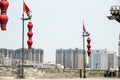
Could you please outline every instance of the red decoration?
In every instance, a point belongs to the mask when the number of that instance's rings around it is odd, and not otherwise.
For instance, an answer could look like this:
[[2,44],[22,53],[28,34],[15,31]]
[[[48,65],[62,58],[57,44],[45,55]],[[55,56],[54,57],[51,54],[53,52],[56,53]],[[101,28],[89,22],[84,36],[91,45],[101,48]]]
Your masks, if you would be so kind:
[[91,49],[90,41],[91,43],[91,40],[88,36],[87,41],[88,44],[87,45],[88,51],[87,51],[89,58],[91,53],[90,47]]
[[1,30],[6,30],[6,25],[8,21],[8,16],[4,14],[0,15],[0,20],[1,26]]
[[26,14],[30,14],[30,12],[31,12],[29,8],[24,1],[23,6],[23,10]]
[[6,0],[1,0],[0,3],[1,13],[5,13],[6,15],[7,8],[8,10],[9,2]]
[[91,47],[90,43],[89,45],[88,43],[87,48],[90,49]]
[[92,41],[91,40],[88,36],[87,40],[88,44]]
[[30,39],[33,35],[33,32],[31,31],[30,30],[27,34]]
[[27,42],[28,46],[28,49],[31,49],[32,47],[33,41],[32,40],[28,40]]
[[8,21],[8,16],[6,14],[9,4],[10,3],[6,0],[2,0],[0,1],[0,5],[1,13],[0,18],[1,30],[6,30],[6,25]]
[[27,25],[29,30],[32,30],[33,26],[32,22],[29,22],[28,25]]
[[89,50],[87,51],[88,55],[89,57],[91,53],[91,50]]
[[27,26],[28,28],[28,34],[27,32],[28,38],[28,42],[27,40],[28,45],[28,49],[32,49],[32,42],[33,44],[32,38],[33,34],[32,30],[33,26],[32,22],[29,22]]

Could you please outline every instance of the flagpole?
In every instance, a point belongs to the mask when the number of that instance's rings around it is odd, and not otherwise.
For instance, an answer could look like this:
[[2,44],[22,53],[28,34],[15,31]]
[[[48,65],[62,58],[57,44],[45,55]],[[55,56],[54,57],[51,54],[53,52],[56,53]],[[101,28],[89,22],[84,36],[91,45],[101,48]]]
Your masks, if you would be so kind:
[[83,59],[84,63],[83,62],[84,66],[84,73],[83,77],[86,78],[86,72],[85,68],[86,64],[85,61],[86,63],[85,54],[85,45],[84,38],[85,36],[84,31],[82,37],[83,35],[83,57],[84,61]]
[[[24,77],[24,65],[23,67],[24,61],[24,57],[23,59],[24,55],[24,10],[21,11],[23,11],[22,16],[22,58],[21,56],[22,60],[22,64],[20,70],[21,70],[20,74],[22,75],[18,75],[20,76],[18,77],[23,79]],[[24,0],[23,1],[23,6],[24,4]]]
[[82,33],[83,39],[83,68],[84,66],[83,70],[84,74],[83,73],[83,78],[86,78],[86,68],[85,70],[86,66],[86,58],[85,45],[85,37],[89,36],[91,34],[87,32],[86,31],[85,26],[83,21],[83,35]]
[[22,30],[22,73],[21,77],[24,78],[24,70],[23,66],[24,62],[24,57],[23,59],[24,55],[24,12],[22,15],[23,20],[22,18],[22,27],[23,25]]
[[[22,19],[21,17],[22,21],[22,56],[21,54],[22,63],[20,67],[19,68],[19,78],[24,79],[25,78],[24,71],[24,21],[27,20],[31,20],[32,15],[29,14],[30,10],[26,5],[24,2],[24,0],[23,1],[23,8]],[[28,17],[29,18],[25,18],[24,15],[24,8],[26,13]],[[26,7],[24,7],[25,5]],[[27,8],[27,11],[26,9]]]

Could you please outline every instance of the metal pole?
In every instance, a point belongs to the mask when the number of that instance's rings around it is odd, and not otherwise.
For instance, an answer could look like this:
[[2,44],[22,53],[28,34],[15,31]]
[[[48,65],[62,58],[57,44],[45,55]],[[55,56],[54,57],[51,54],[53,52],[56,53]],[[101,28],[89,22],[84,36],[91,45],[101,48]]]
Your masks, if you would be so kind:
[[86,67],[85,58],[85,44],[84,39],[85,35],[83,31],[83,53],[84,65],[84,76],[82,77],[86,78],[86,74],[85,65]]
[[22,27],[23,25],[22,30],[22,73],[21,78],[24,78],[24,70],[23,66],[24,62],[24,12],[22,16],[23,17],[22,22]]
[[[23,11],[22,18],[22,62],[21,69],[21,73],[20,78],[22,78],[23,80],[24,76],[24,66],[23,68],[24,60],[24,13]],[[24,3],[24,0],[23,1],[23,3]],[[24,5],[24,4],[23,4],[23,5]]]
[[[20,68],[20,71],[19,78],[23,78],[21,79],[25,78],[24,73],[24,21],[26,20],[30,20],[32,16],[30,15],[28,15],[28,18],[24,18],[24,8],[23,8],[22,21],[22,64]],[[23,7],[24,5],[24,0],[23,1]]]

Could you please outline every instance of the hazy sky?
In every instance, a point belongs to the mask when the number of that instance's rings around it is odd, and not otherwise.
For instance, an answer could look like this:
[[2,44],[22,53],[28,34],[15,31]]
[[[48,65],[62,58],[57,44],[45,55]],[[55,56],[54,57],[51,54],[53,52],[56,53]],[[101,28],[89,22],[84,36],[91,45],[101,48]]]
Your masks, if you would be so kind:
[[[34,35],[33,36],[33,42],[34,40],[33,47],[36,48],[40,48],[44,50],[44,60],[45,62],[50,61],[54,62],[55,58],[55,53],[56,49],[60,49],[61,48],[65,49],[72,48],[81,48],[82,50],[82,30],[83,20],[86,27],[86,30],[91,34],[90,36],[92,41],[91,43],[92,49],[105,49],[117,52],[118,48],[118,42],[120,30],[120,24],[116,21],[111,21],[107,19],[107,16],[111,15],[110,12],[110,8],[112,5],[116,5],[120,4],[120,0],[25,0],[26,4],[28,5],[32,12],[32,21],[34,25],[33,30]],[[22,20],[20,19],[22,16],[22,0],[8,0],[10,5],[9,6],[7,14],[9,16],[9,20],[7,26],[7,31],[0,31],[0,48],[16,49],[21,48],[22,29]],[[27,47],[27,43],[26,42],[28,39],[27,34],[28,30],[27,27],[27,23],[30,21],[25,21],[25,47]]]

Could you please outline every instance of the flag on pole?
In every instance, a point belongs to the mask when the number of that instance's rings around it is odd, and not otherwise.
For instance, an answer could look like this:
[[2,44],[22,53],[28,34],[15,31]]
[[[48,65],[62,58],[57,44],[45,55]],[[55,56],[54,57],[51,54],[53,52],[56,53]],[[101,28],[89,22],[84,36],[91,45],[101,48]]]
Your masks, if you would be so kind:
[[29,8],[25,3],[24,1],[23,6],[23,10],[26,14],[30,14],[30,12],[31,12]]
[[87,33],[86,32],[85,26],[83,21],[83,32]]

